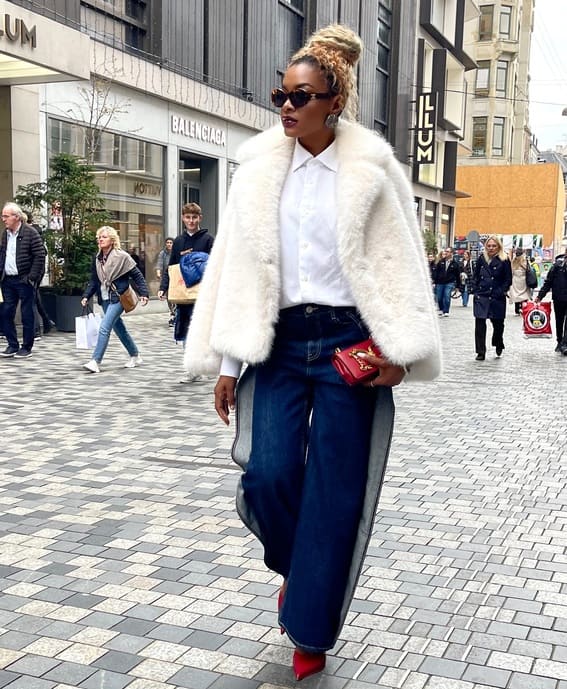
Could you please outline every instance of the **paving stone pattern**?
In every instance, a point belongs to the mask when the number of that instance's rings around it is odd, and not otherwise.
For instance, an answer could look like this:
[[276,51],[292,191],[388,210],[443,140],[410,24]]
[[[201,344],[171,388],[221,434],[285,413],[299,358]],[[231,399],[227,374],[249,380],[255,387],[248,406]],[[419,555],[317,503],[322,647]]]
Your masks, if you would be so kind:
[[[280,581],[264,567],[259,543],[242,527],[233,507],[238,468],[228,459],[233,432],[217,421],[212,406],[213,380],[180,385],[182,349],[173,343],[166,313],[130,314],[126,320],[141,348],[144,365],[136,369],[121,368],[127,357],[114,336],[99,376],[80,370],[89,353],[75,350],[73,334],[53,333],[37,343],[31,360],[0,360],[0,689],[277,689],[296,686],[290,667],[292,644],[277,630],[276,597]],[[565,463],[567,396],[567,358],[553,353],[553,340],[525,340],[520,321],[509,309],[502,360],[489,351],[486,362],[474,362],[472,310],[453,304],[450,318],[439,320],[445,351],[444,375],[434,384],[406,384],[397,389],[397,428],[373,537],[347,623],[323,674],[304,681],[301,686],[328,689],[567,689],[567,584]]]

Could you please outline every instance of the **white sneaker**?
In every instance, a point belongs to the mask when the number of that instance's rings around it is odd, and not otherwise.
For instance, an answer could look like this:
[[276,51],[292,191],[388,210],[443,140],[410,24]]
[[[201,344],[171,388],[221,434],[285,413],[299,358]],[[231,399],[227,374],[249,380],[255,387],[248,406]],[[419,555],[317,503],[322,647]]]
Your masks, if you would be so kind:
[[186,375],[184,378],[179,381],[182,384],[187,384],[200,381],[201,380],[201,376],[197,375],[193,376]]
[[93,373],[100,373],[100,369],[98,363],[93,359],[90,360],[90,361],[85,364],[83,364],[83,368],[84,368]]
[[138,355],[132,357],[128,360],[124,366],[126,368],[134,368],[137,366],[141,365],[143,362],[142,357]]

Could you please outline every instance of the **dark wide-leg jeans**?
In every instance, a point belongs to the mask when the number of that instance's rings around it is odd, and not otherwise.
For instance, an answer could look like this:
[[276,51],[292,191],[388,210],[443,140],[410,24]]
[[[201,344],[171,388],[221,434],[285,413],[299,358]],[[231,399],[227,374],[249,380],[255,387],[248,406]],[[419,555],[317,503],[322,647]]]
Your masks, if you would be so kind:
[[287,587],[280,623],[296,646],[315,652],[328,650],[334,645],[365,493],[376,390],[360,386],[349,388],[332,366],[331,357],[336,348],[342,348],[368,338],[368,331],[355,308],[336,308],[308,304],[281,310],[271,359],[256,368],[252,422],[252,448],[242,483],[245,500],[258,525],[265,552],[265,564],[286,579]]

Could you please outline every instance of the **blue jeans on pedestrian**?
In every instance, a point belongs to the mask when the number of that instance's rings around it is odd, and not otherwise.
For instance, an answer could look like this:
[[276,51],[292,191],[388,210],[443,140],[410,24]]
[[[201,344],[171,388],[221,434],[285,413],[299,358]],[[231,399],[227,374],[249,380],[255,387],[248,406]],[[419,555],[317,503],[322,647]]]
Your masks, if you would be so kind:
[[268,362],[256,367],[252,421],[252,448],[242,483],[245,499],[260,528],[266,566],[286,578],[287,588],[279,622],[296,646],[314,652],[325,651],[332,647],[335,638],[364,497],[376,392],[373,388],[347,385],[331,364],[332,352],[368,338],[368,331],[356,309],[311,305],[307,304],[282,310],[277,324],[274,345]]
[[455,286],[455,283],[450,283],[446,284],[436,284],[436,294],[438,306],[440,311],[444,313],[449,313],[451,302],[451,293]]
[[20,308],[23,331],[22,347],[31,352],[34,343],[35,327],[34,305],[35,301],[35,287],[16,276],[6,276],[2,282],[2,291],[4,302],[3,327],[9,348],[18,349],[19,345],[15,322],[15,318],[18,302],[20,302]]
[[462,297],[462,306],[467,308],[469,300],[469,296],[468,286],[466,282],[463,286],[461,295]]
[[123,310],[122,304],[118,301],[114,303],[108,300],[103,300],[102,305],[104,316],[101,322],[96,345],[91,358],[100,364],[107,348],[111,332],[114,331],[130,356],[133,357],[138,355],[138,350],[121,317]]

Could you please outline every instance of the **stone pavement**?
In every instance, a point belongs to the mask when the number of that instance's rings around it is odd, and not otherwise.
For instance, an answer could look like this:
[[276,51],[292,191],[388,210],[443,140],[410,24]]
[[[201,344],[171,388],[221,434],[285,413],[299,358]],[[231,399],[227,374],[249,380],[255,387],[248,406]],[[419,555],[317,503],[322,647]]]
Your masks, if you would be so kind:
[[[181,386],[181,349],[172,342],[165,312],[126,316],[144,357],[143,367],[124,370],[125,353],[113,337],[100,376],[81,371],[88,353],[75,350],[73,334],[53,333],[36,344],[32,360],[0,360],[0,687],[7,689],[276,689],[296,686],[290,667],[292,647],[278,632],[275,608],[279,580],[265,569],[257,541],[243,528],[232,506],[238,468],[229,459],[232,429],[225,429],[212,412],[212,380]],[[323,673],[300,684],[321,689],[567,689],[567,523],[565,482],[567,391],[567,358],[553,353],[554,341],[523,339],[520,319],[508,311],[503,358],[474,362],[472,310],[453,305],[450,318],[440,320],[446,360],[444,375],[434,384],[401,385],[397,392],[397,428],[373,537],[349,619]]]

